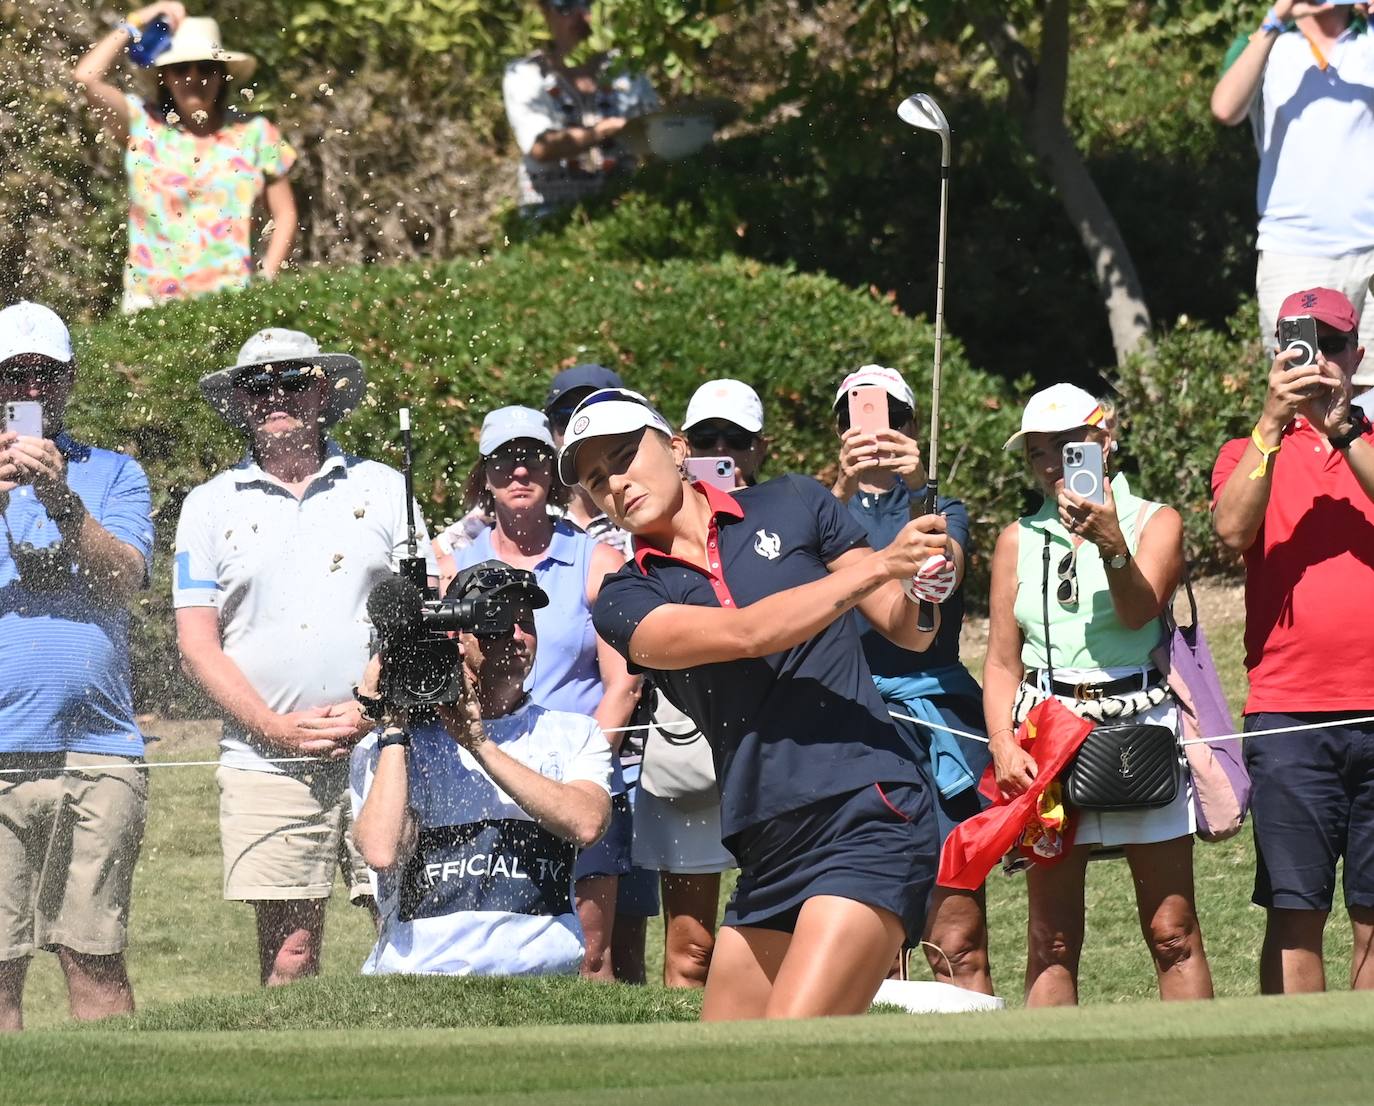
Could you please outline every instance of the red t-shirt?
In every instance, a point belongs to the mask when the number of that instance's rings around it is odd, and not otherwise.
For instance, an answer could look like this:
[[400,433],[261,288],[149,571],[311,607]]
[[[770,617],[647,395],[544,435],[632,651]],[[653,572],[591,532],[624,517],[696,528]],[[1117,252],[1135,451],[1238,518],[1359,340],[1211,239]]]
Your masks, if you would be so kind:
[[[1247,570],[1245,647],[1250,686],[1245,713],[1363,711],[1374,707],[1374,502],[1362,489],[1344,457],[1303,419],[1297,419],[1283,432],[1281,452],[1271,458],[1273,481],[1264,520],[1252,546],[1243,554]],[[1212,476],[1213,503],[1244,454],[1249,438],[1231,440],[1221,449]],[[1368,431],[1363,440],[1374,445],[1374,431]]]

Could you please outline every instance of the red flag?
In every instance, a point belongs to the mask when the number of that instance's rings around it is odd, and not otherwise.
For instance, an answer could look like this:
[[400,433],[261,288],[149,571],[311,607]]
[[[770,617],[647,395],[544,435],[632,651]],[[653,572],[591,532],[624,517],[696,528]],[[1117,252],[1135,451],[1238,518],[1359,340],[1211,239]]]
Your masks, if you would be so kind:
[[994,805],[955,827],[945,842],[941,854],[937,882],[940,886],[976,891],[1005,853],[1018,842],[1036,810],[1041,793],[1058,777],[1093,727],[1093,723],[1077,716],[1052,696],[1034,706],[1017,732],[1017,741],[1036,761],[1036,777],[1028,791],[1010,800],[1002,797],[996,785],[993,766],[989,765],[980,784],[980,791],[992,799]]

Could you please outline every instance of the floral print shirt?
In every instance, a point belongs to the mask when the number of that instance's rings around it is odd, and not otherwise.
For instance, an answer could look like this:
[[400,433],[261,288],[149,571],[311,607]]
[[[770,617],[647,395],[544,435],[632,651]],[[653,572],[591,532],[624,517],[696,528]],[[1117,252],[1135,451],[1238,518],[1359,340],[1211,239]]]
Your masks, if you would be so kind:
[[297,158],[274,124],[263,117],[229,113],[225,125],[211,135],[199,136],[158,119],[137,96],[129,96],[130,120],[125,166],[129,189],[128,254],[124,275],[124,310],[135,311],[163,301],[184,298],[247,284],[252,270],[250,230],[253,205],[270,180],[285,176]]

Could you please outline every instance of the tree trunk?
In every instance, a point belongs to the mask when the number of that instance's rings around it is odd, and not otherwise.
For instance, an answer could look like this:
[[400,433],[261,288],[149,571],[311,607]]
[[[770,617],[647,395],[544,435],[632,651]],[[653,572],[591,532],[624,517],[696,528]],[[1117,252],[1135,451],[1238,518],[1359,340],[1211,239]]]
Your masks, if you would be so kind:
[[1151,323],[1141,281],[1115,218],[1096,185],[1063,117],[1069,55],[1069,0],[1046,0],[1043,6],[1041,51],[1038,63],[1020,41],[1013,30],[1001,17],[980,18],[977,23],[979,32],[992,51],[1009,85],[1011,108],[1020,121],[1029,147],[1044,167],[1091,260],[1108,321],[1118,364],[1148,345]]

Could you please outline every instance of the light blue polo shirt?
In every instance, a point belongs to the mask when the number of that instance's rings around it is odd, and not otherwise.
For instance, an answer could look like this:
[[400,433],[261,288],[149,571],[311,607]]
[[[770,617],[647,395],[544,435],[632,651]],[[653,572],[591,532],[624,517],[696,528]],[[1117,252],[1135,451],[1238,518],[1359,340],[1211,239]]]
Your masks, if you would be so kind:
[[[21,580],[12,551],[19,544],[48,547],[59,541],[58,529],[28,486],[11,490],[4,512],[5,541],[0,542],[0,654],[6,661],[0,668],[0,752],[76,752],[137,757],[144,753],[143,739],[134,719],[128,639],[128,608],[98,601],[99,585],[68,560],[69,582],[55,590],[39,590]],[[144,559],[146,587],[152,561],[153,533],[149,484],[139,464],[124,454],[80,444],[63,432],[54,439],[67,461],[67,483],[97,523],[117,539],[136,549]]]

